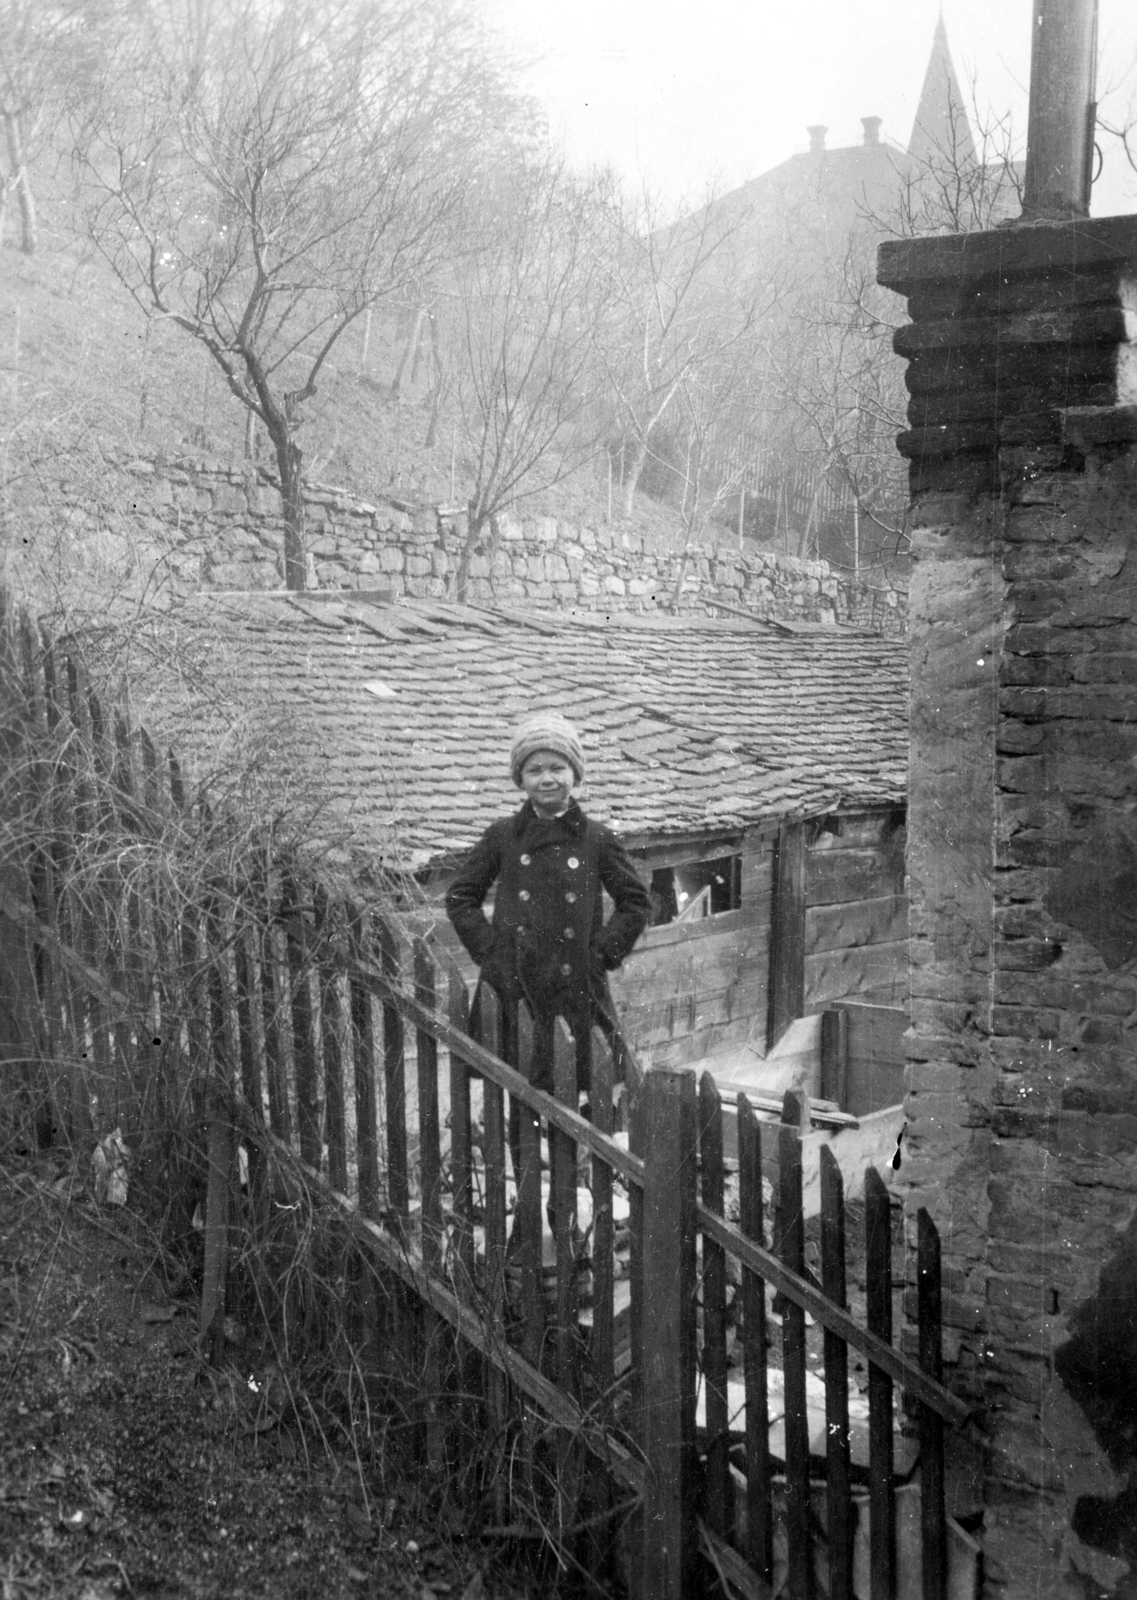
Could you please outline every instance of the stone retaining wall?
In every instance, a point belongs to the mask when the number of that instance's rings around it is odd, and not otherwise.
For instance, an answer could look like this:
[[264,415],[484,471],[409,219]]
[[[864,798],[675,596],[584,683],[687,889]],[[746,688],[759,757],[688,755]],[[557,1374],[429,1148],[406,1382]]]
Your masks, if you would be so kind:
[[[168,460],[131,459],[115,465],[129,502],[133,532],[167,551],[181,581],[223,589],[274,588],[282,585],[280,494],[274,486],[247,469],[182,457]],[[506,518],[472,558],[467,594],[470,602],[638,610],[672,605],[681,561],[678,540],[633,527],[582,525],[551,517]],[[340,490],[315,486],[309,494],[306,538],[312,587],[387,588],[394,597],[445,598],[467,531],[462,509],[396,500],[365,502]],[[834,574],[825,562],[784,557],[747,543],[745,549],[705,541],[690,552],[682,582],[681,607],[702,610],[711,599],[761,615],[789,619],[850,622],[896,635],[904,630],[904,595]]]

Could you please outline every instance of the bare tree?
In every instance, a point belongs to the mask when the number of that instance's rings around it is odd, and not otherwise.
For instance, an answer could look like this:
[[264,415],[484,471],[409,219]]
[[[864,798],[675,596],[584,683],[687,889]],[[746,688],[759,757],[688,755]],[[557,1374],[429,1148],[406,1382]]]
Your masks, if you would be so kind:
[[466,540],[454,576],[455,593],[464,595],[472,556],[485,528],[509,506],[562,480],[594,453],[605,424],[599,400],[598,336],[612,292],[605,235],[609,196],[604,181],[576,181],[556,162],[545,158],[488,180],[480,195],[482,212],[493,221],[480,246],[458,270],[451,308],[454,325],[453,394],[464,447],[462,466],[468,479]]
[[654,202],[646,197],[634,211],[624,211],[612,269],[613,287],[606,365],[620,433],[624,441],[622,512],[630,516],[641,473],[684,389],[731,351],[749,340],[778,297],[776,288],[759,268],[749,231],[750,217],[743,208],[724,208],[711,197],[696,213],[664,224]]
[[815,219],[806,208],[794,219],[789,238],[797,266],[777,313],[768,326],[764,359],[776,405],[767,415],[761,440],[768,486],[777,482],[784,500],[793,492],[797,555],[807,556],[816,546],[822,514],[836,505],[851,523],[852,561],[884,571],[906,546],[907,482],[903,463],[895,448],[895,435],[907,425],[903,366],[892,352],[892,336],[904,319],[901,305],[875,282],[875,252],[881,237],[966,232],[989,228],[1017,212],[1021,203],[1021,168],[1015,160],[1012,129],[1006,121],[981,121],[955,105],[941,143],[917,158],[896,150],[892,185],[877,184],[871,197],[862,195],[845,235],[832,240],[823,214]]
[[283,502],[285,582],[291,589],[305,586],[303,458],[298,432],[337,341],[358,316],[431,270],[459,232],[465,173],[488,105],[506,122],[510,107],[483,36],[456,0],[192,0],[183,10],[171,0],[152,6],[108,44],[101,90],[76,110],[74,148],[88,195],[87,226],[96,245],[147,316],[166,318],[202,344],[235,397],[262,423],[275,453]]
[[50,103],[58,97],[72,64],[77,5],[53,4],[48,0],[0,0],[0,121],[3,127],[3,173],[0,177],[0,232],[9,197],[15,194],[20,216],[20,249],[27,255],[35,254],[38,247],[38,217],[29,167]]

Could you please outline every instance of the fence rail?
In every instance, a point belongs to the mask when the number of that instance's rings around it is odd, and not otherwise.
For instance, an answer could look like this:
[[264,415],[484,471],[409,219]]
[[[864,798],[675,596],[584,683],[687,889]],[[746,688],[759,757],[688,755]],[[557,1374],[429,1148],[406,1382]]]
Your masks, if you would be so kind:
[[[10,613],[3,629],[5,739],[20,780],[8,790],[25,815],[5,854],[0,910],[10,926],[4,954],[25,1057],[36,1057],[58,1121],[79,1139],[121,1122],[128,1142],[141,1147],[179,1097],[196,1105],[205,1174],[202,1340],[220,1358],[234,1223],[271,1215],[271,1173],[321,1196],[392,1288],[384,1308],[366,1308],[371,1360],[379,1318],[386,1370],[402,1376],[411,1454],[442,1472],[465,1477],[465,1453],[502,1441],[487,1493],[503,1514],[513,1473],[562,1552],[611,1593],[622,1556],[643,1600],[670,1600],[714,1579],[730,1592],[890,1600],[897,1592],[896,1389],[904,1390],[919,1453],[925,1600],[942,1600],[945,1571],[944,1428],[965,1422],[967,1408],[940,1382],[938,1238],[928,1215],[918,1215],[917,1358],[895,1345],[892,1207],[880,1177],[868,1174],[863,1224],[864,1315],[850,1309],[848,1217],[836,1164],[823,1149],[819,1276],[808,1265],[801,1185],[801,1103],[789,1097],[779,1135],[777,1194],[764,1185],[758,1111],[739,1097],[737,1172],[723,1160],[722,1106],[713,1079],[679,1071],[640,1072],[629,1050],[593,1034],[588,1117],[576,1091],[576,1047],[562,1024],[544,1029],[483,990],[472,1001],[458,973],[390,919],[340,898],[294,860],[284,864],[251,832],[240,844],[125,717],[108,717],[73,665]],[[861,1357],[867,1370],[866,1450],[853,1437],[850,1367]],[[200,849],[195,876],[181,880],[167,859],[191,834]],[[552,1067],[553,1095],[531,1087],[537,1060]],[[238,1141],[248,1150],[248,1184],[240,1190]]]

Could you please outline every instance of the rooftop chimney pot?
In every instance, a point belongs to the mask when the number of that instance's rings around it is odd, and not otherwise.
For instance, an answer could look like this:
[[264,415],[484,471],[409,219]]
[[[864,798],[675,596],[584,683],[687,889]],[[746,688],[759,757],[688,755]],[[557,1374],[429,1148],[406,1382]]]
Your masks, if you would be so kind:
[[882,118],[878,116],[861,117],[862,124],[864,131],[863,142],[866,146],[879,144],[880,140],[879,134]]
[[810,138],[810,152],[819,152],[825,150],[825,137],[827,130],[827,125],[813,125],[806,128]]

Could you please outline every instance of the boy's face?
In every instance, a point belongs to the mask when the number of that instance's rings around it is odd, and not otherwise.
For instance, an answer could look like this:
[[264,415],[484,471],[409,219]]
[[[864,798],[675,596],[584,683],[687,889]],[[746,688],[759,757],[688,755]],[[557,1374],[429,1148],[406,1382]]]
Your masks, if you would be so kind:
[[538,750],[529,756],[522,767],[520,775],[522,788],[538,814],[543,817],[553,817],[564,811],[570,801],[575,783],[574,767],[562,756],[549,750]]

